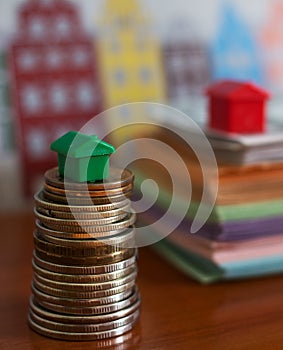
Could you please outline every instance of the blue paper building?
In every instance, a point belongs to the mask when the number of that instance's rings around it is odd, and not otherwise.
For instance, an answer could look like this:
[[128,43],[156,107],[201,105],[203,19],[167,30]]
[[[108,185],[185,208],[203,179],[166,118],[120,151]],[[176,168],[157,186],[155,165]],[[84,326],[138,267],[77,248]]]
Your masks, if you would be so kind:
[[211,53],[212,65],[212,71],[213,79],[224,79],[251,80],[261,85],[263,81],[263,74],[256,41],[254,40],[252,31],[245,23],[243,19],[236,13],[234,8],[229,4],[225,4],[223,8],[220,21],[220,25],[217,36],[212,43]]

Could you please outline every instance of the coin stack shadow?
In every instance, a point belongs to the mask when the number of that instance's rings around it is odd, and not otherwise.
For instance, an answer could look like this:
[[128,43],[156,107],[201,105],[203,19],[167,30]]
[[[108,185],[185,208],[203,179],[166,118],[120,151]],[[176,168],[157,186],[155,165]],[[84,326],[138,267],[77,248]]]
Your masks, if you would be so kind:
[[135,215],[131,210],[128,196],[132,193],[134,177],[129,170],[110,169],[110,177],[106,182],[82,184],[60,179],[57,167],[46,172],[44,188],[35,195],[35,204],[36,228],[34,232],[33,279],[28,320],[32,329],[43,335],[58,339],[69,340],[97,340],[120,335],[132,329],[139,316],[140,296],[136,283],[137,271],[136,260],[137,252],[134,247],[135,233]]

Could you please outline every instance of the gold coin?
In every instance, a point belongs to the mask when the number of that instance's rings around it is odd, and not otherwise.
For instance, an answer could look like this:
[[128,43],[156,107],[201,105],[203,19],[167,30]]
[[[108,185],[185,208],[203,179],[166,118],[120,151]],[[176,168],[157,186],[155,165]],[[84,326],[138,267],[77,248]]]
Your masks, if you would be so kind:
[[80,206],[84,205],[88,206],[93,204],[96,205],[104,205],[127,200],[130,195],[131,197],[132,191],[130,191],[120,195],[104,197],[98,197],[80,198],[68,196],[69,197],[54,194],[49,192],[45,190],[43,190],[43,195],[46,200],[48,200],[61,204],[68,204],[71,206],[76,206],[80,205]]
[[137,268],[135,263],[134,263],[128,267],[112,272],[100,274],[81,275],[67,274],[63,274],[57,273],[44,269],[37,265],[33,258],[32,262],[32,266],[35,273],[45,278],[60,282],[77,283],[101,283],[111,281],[117,279],[122,278],[134,272],[137,272]]
[[135,254],[135,249],[125,249],[118,252],[115,252],[111,254],[100,256],[101,255],[87,257],[64,256],[61,254],[58,255],[50,252],[46,252],[46,250],[42,250],[35,246],[35,252],[38,257],[44,261],[49,262],[60,265],[67,265],[85,267],[96,265],[104,265],[116,263],[129,258]]
[[81,190],[76,191],[69,189],[63,189],[54,187],[49,185],[45,183],[44,186],[44,190],[50,193],[66,197],[71,196],[69,197],[80,198],[89,197],[93,198],[98,197],[106,197],[110,196],[123,195],[123,194],[133,190],[133,184],[129,184],[125,186],[119,188],[102,190],[103,189],[95,190],[88,190],[90,191],[83,190],[85,191]]
[[[32,295],[30,299],[30,307],[35,313],[44,318],[56,322],[68,323],[93,324],[98,324],[110,322],[120,319],[132,314],[139,308],[141,301],[139,296],[136,302],[128,307],[118,311],[107,314],[103,314],[99,315],[93,314],[91,307],[90,309],[90,313],[86,314],[86,310],[79,307],[74,309],[75,313],[71,314],[61,313],[53,312],[41,307],[36,298]],[[134,291],[130,291],[130,294],[129,294],[123,298],[117,299],[113,299],[113,297],[119,296],[117,295],[106,298],[113,301],[103,303],[108,304],[120,301],[129,297],[134,294],[138,292],[136,289]],[[101,303],[96,305],[103,305]],[[81,309],[81,311],[78,310]]]
[[102,205],[79,205],[75,206],[66,204],[60,204],[48,201],[44,196],[43,192],[41,191],[36,193],[34,197],[36,206],[48,210],[52,210],[61,212],[74,213],[94,213],[101,212],[110,211],[124,207],[130,205],[130,199],[125,199],[124,201],[111,203]]
[[79,184],[81,183],[73,182],[68,179],[63,179],[59,174],[58,167],[56,167],[47,171],[44,176],[46,183],[50,185],[55,187],[64,189],[65,188],[81,191],[83,189],[87,186],[88,190],[98,190],[113,189],[125,186],[133,182],[134,180],[134,176],[132,172],[128,169],[124,169],[124,170],[116,168],[110,167],[110,173],[108,178],[102,182],[89,183],[85,183]]
[[33,279],[33,284],[36,289],[47,295],[52,296],[63,299],[65,298],[69,299],[73,299],[73,305],[86,306],[90,304],[92,299],[103,298],[116,294],[119,294],[127,290],[132,289],[135,285],[135,279],[125,284],[114,288],[98,291],[89,292],[73,291],[66,290],[53,288],[39,282],[34,275]]
[[33,258],[35,263],[40,267],[46,270],[53,272],[62,274],[75,275],[94,275],[94,276],[102,274],[106,274],[116,272],[127,268],[132,265],[136,263],[137,255],[137,250],[134,250],[134,254],[126,259],[122,259],[121,261],[110,264],[91,266],[71,266],[63,264],[56,264],[45,260],[40,258],[34,250]]
[[137,278],[137,271],[134,271],[128,275],[118,279],[110,281],[105,282],[93,283],[81,283],[60,282],[56,281],[43,277],[39,274],[34,271],[34,276],[37,282],[49,287],[56,289],[70,291],[76,291],[85,293],[102,290],[110,289],[118,287],[125,284],[129,283]]
[[132,329],[135,323],[131,323],[125,326],[116,328],[112,330],[100,332],[88,333],[69,333],[51,330],[41,326],[36,323],[32,320],[30,316],[28,316],[28,321],[31,328],[36,332],[47,337],[63,340],[72,341],[86,341],[99,340],[112,337],[116,337],[128,332]]

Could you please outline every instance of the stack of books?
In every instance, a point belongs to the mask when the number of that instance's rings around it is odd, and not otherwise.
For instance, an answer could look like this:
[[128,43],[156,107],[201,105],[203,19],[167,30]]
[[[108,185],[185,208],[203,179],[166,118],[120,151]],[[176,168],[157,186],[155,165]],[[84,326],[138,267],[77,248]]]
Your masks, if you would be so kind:
[[[192,151],[173,136],[162,133],[159,138],[176,149],[184,161],[188,169],[192,186],[191,199],[187,193],[178,193],[178,199],[174,207],[168,210],[172,196],[172,183],[170,176],[175,176],[181,185],[190,180],[186,175],[178,172],[176,158],[168,159],[168,155],[164,153],[157,143],[153,146],[144,144],[143,153],[148,146],[148,154],[154,154],[161,164],[165,163],[171,165],[165,170],[154,162],[144,164],[135,171],[138,183],[147,178],[152,178],[159,184],[159,195],[154,205],[140,216],[143,223],[149,225],[153,223],[151,233],[157,240],[163,238],[168,227],[164,221],[158,219],[165,215],[168,222],[177,220],[180,209],[190,201],[189,208],[184,218],[179,218],[181,222],[175,230],[155,244],[155,248],[167,259],[186,273],[203,283],[210,283],[221,280],[253,277],[273,274],[283,272],[283,132],[280,128],[271,126],[268,132],[263,134],[245,135],[227,134],[208,130],[204,130],[215,152],[218,165],[218,188],[216,202],[208,219],[196,234],[190,232],[192,222],[202,199],[203,185],[202,169]],[[152,192],[143,187],[145,199],[152,203]],[[215,186],[212,181],[211,186]],[[216,189],[211,188],[212,192]]]

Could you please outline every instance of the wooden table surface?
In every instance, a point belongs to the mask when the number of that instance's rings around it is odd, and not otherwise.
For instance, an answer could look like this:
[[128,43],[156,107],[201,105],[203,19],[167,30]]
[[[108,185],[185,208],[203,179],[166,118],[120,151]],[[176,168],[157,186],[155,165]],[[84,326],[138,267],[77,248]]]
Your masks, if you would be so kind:
[[30,282],[32,277],[31,260],[33,245],[32,234],[34,226],[33,216],[29,214],[15,214],[0,217],[0,289],[1,293],[0,304],[0,350],[26,349],[39,350],[52,349],[112,349],[201,349],[283,349],[283,276],[237,282],[221,283],[210,286],[202,286],[181,273],[159,257],[155,252],[148,248],[140,249],[138,282],[142,296],[142,310],[140,320],[133,331],[124,336],[101,342],[66,342],[49,339],[39,335],[30,330],[26,322],[30,289]]

